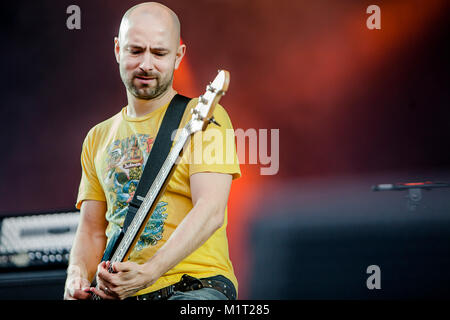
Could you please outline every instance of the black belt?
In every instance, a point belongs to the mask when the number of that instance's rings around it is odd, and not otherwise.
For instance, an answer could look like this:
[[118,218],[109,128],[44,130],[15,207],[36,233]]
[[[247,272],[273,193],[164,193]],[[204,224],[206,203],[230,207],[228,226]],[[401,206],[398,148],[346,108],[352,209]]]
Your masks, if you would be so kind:
[[206,278],[198,279],[185,274],[182,277],[180,281],[172,285],[163,288],[156,291],[140,295],[127,298],[127,299],[140,300],[165,300],[174,294],[175,291],[180,291],[182,292],[195,290],[203,288],[211,288],[217,290],[225,295],[230,300],[236,300],[236,292],[235,288],[233,284],[230,280],[225,277],[220,275]]

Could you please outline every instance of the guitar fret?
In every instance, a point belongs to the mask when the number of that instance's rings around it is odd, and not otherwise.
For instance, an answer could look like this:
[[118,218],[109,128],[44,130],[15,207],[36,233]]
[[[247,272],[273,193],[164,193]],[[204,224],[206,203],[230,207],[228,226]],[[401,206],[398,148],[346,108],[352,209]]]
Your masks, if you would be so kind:
[[169,173],[176,161],[182,149],[186,143],[190,135],[190,121],[182,132],[180,137],[175,144],[161,168],[150,189],[142,203],[123,238],[118,247],[111,260],[113,262],[118,262],[122,261],[128,249],[131,245],[147,215],[152,205],[157,195]]

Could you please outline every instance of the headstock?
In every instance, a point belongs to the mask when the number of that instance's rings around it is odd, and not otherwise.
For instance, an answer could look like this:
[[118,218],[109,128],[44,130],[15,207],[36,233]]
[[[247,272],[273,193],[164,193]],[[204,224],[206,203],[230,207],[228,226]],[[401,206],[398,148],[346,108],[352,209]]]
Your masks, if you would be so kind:
[[214,120],[213,115],[214,109],[216,105],[228,89],[230,79],[230,75],[228,71],[224,70],[219,70],[217,75],[213,82],[210,83],[206,88],[205,93],[198,98],[198,102],[196,107],[191,110],[192,117],[190,123],[190,134],[201,130],[204,131],[210,122],[220,125]]

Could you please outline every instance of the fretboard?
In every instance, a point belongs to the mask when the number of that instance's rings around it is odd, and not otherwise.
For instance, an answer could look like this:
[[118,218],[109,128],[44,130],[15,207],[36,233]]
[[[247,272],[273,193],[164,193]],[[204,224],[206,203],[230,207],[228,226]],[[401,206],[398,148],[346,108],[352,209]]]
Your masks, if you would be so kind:
[[164,190],[165,185],[168,180],[181,152],[186,144],[190,141],[191,129],[190,131],[191,121],[179,132],[179,136],[162,166],[150,188],[145,197],[140,199],[142,202],[127,230],[115,251],[111,259],[111,266],[113,262],[123,262],[128,257],[140,235],[141,230],[150,218],[152,209],[156,204],[155,202],[159,199]]

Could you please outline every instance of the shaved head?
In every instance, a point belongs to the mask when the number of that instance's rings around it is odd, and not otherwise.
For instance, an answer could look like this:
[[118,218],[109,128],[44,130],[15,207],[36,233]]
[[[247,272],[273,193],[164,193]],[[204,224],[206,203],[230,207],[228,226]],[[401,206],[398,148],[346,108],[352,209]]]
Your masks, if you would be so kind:
[[135,20],[141,18],[146,19],[165,20],[166,26],[171,29],[173,33],[173,37],[177,44],[180,42],[180,38],[181,30],[180,22],[177,15],[169,8],[159,3],[155,2],[146,2],[134,6],[127,10],[122,18],[119,30],[119,34],[118,37],[120,42],[128,30]]
[[180,23],[176,14],[169,8],[159,3],[153,2],[146,2],[134,6],[127,10],[121,21],[118,37],[115,38],[115,51],[116,59],[119,64],[121,78],[127,89],[129,99],[151,100],[174,92],[172,87],[174,70],[177,69],[184,55],[186,46],[180,43]]

